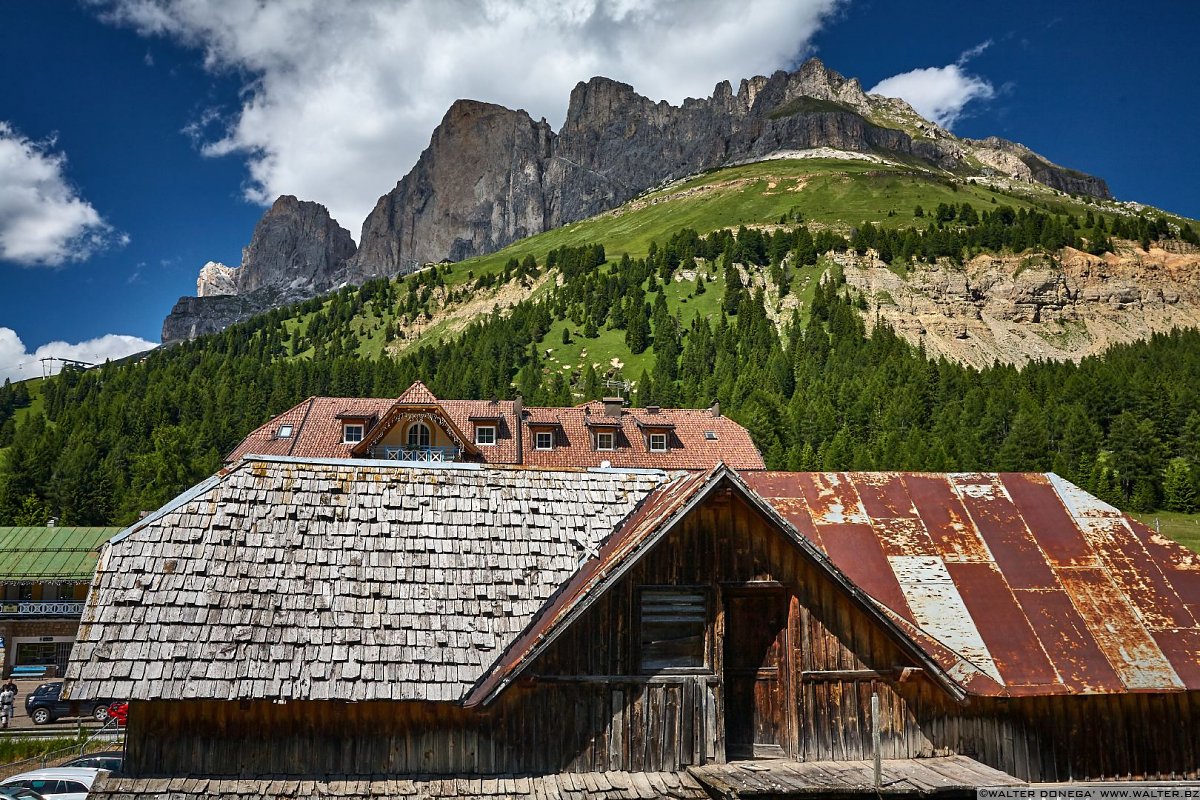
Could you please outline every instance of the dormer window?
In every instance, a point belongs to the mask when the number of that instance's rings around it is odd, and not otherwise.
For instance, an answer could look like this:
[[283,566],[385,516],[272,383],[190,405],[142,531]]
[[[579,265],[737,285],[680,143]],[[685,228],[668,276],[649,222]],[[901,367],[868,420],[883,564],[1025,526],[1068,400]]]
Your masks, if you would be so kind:
[[648,435],[649,445],[650,452],[664,453],[668,450],[666,433],[652,433]]
[[362,440],[364,435],[364,425],[360,423],[353,424],[343,424],[343,443],[350,444],[356,444]]
[[475,442],[477,445],[488,446],[496,445],[496,427],[493,425],[478,425],[475,430]]
[[408,428],[407,435],[407,443],[410,448],[428,448],[431,444],[431,434],[430,429],[424,422],[415,422]]
[[554,445],[554,433],[551,431],[537,431],[535,434],[535,450],[552,450]]
[[285,439],[291,438],[293,434],[293,426],[289,424],[287,425],[281,425],[278,429],[276,438]]
[[615,434],[610,431],[601,431],[596,433],[596,449],[603,451],[610,451],[615,449]]

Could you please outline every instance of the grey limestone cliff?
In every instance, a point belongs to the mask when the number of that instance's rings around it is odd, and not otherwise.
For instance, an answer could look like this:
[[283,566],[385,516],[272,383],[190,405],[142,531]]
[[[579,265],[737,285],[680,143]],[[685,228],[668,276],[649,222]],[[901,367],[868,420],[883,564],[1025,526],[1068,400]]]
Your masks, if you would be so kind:
[[[498,250],[513,241],[606,211],[666,181],[729,164],[759,159],[780,151],[823,147],[917,159],[945,170],[986,169],[1071,192],[1108,197],[1104,181],[1053,164],[1024,147],[998,139],[963,140],[923,119],[902,100],[866,94],[857,80],[845,78],[813,58],[791,73],[782,71],[741,81],[736,92],[728,82],[718,84],[709,98],[686,100],[679,106],[649,100],[628,85],[598,76],[572,90],[564,124],[556,134],[544,120],[535,121],[524,111],[468,100],[454,102],[411,171],[380,199],[363,224],[358,248],[321,206],[282,196],[259,224],[238,272],[236,292],[252,304],[287,302],[344,283],[357,284],[373,277],[403,274],[423,263],[466,258]],[[169,322],[172,331],[207,331],[228,317],[225,303],[211,326],[188,318]],[[180,302],[189,315],[204,316],[206,306]]]
[[202,269],[197,283],[198,297],[181,297],[163,323],[162,342],[169,342],[219,331],[230,325],[277,306],[314,296],[333,287],[346,262],[357,251],[351,234],[332,219],[324,205],[281,195],[258,223],[248,246],[243,249],[241,266],[236,269],[209,261]]
[[735,162],[761,158],[781,150],[822,147],[914,157],[944,169],[959,170],[973,160],[994,164],[1006,173],[1069,191],[1108,197],[1107,187],[1099,179],[1061,168],[1018,145],[1000,140],[962,140],[921,118],[904,101],[866,94],[857,80],[845,78],[812,58],[794,72],[742,80],[735,94],[729,82],[718,83],[709,99],[687,99],[679,106],[649,100],[627,85],[601,76],[575,86],[564,123],[557,135],[525,113],[462,100],[450,108],[413,171],[382,197],[363,225],[359,252],[349,262],[349,279],[397,274],[423,262],[460,259],[493,251],[523,237],[604,212],[663,182]]

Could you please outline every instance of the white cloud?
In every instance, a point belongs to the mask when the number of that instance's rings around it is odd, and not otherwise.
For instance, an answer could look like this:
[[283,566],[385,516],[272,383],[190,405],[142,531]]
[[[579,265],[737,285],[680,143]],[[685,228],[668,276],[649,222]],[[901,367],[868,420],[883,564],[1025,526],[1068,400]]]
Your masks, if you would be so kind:
[[[708,96],[716,82],[769,73],[807,53],[811,37],[843,0],[747,0],[734,6],[720,0],[461,0],[430,2],[297,0],[286,3],[261,3],[251,0],[95,0],[105,6],[105,18],[149,36],[165,37],[202,50],[207,67],[246,75],[240,109],[225,118],[222,133],[207,139],[203,151],[212,156],[239,154],[248,162],[247,198],[265,205],[282,193],[322,202],[354,236],[377,199],[411,168],[448,106],[457,98],[472,98],[525,109],[535,118],[546,116],[556,128],[565,114],[569,92],[576,83],[598,74],[626,82],[648,97],[678,102],[687,96]],[[203,119],[189,131],[211,130]]]
[[961,66],[963,66],[972,59],[980,55],[990,47],[993,43],[993,39],[987,39],[979,44],[963,52],[959,57],[956,63]]
[[984,52],[993,43],[990,39],[963,52],[955,63],[946,66],[917,69],[885,79],[869,90],[869,93],[901,98],[910,104],[917,112],[946,129],[950,129],[961,116],[966,105],[975,100],[989,100],[996,96],[996,88],[985,79],[967,72],[964,67],[973,58]]
[[[13,329],[0,326],[0,385],[6,378],[14,382],[43,376],[42,358],[62,358],[99,364],[107,360],[120,358],[156,347],[156,343],[133,336],[117,334],[109,334],[74,344],[63,341],[53,341],[39,347],[31,354]],[[61,368],[61,362],[54,362],[51,366],[52,372],[57,373]]]
[[115,233],[94,208],[67,181],[64,172],[66,156],[53,151],[53,142],[34,142],[23,136],[8,123],[0,120],[0,260],[27,266],[58,266],[66,262],[84,260],[97,251],[113,244],[122,245],[128,242],[128,236]]

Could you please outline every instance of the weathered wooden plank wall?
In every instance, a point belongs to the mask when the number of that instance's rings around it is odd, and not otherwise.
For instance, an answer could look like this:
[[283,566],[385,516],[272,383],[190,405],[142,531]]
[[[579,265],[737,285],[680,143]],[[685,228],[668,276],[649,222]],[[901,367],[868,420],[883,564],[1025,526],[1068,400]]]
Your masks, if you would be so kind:
[[965,706],[947,704],[928,684],[915,689],[909,705],[916,711],[916,723],[926,731],[938,754],[952,750],[1030,781],[1058,781],[1116,779],[1155,780],[1200,779],[1200,692],[1013,698],[977,698]]
[[[955,703],[926,677],[898,683],[897,670],[916,664],[879,625],[810,564],[782,535],[737,498],[725,497],[701,506],[576,622],[530,668],[524,677],[486,709],[468,710],[446,704],[374,702],[207,703],[203,702],[131,703],[127,770],[133,775],[468,774],[678,770],[684,766],[724,760],[726,749],[722,676],[723,590],[753,582],[775,582],[788,593],[786,706],[781,745],[790,756],[809,761],[871,758],[871,692],[880,694],[883,758],[904,758],[961,753],[1025,779],[1200,778],[1200,697],[1196,694],[1042,698]],[[704,587],[710,598],[705,649],[708,674],[638,675],[638,587],[667,585]]]

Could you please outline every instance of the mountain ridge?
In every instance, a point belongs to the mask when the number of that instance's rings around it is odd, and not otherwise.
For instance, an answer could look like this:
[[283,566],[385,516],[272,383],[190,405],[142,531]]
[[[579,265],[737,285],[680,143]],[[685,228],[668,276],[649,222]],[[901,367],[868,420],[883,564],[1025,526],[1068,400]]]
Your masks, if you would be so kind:
[[556,133],[544,119],[535,122],[527,112],[471,99],[453,102],[412,169],[376,205],[364,221],[358,247],[321,205],[284,196],[267,212],[243,254],[243,263],[204,287],[233,293],[182,298],[163,323],[163,342],[214,332],[248,316],[347,284],[408,273],[421,264],[488,254],[520,239],[612,209],[661,183],[729,164],[764,158],[780,150],[826,147],[858,152],[884,152],[951,175],[978,171],[1043,183],[1060,191],[1109,198],[1105,181],[1054,164],[1020,145],[996,138],[963,140],[922,118],[904,101],[865,93],[858,81],[828,69],[819,59],[809,59],[795,71],[742,79],[735,94],[729,81],[718,82],[709,98],[687,98],[678,106],[640,96],[631,85],[599,76],[574,86],[562,128]]

